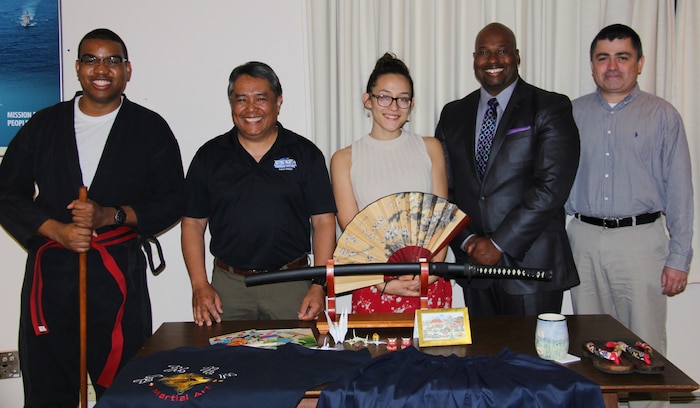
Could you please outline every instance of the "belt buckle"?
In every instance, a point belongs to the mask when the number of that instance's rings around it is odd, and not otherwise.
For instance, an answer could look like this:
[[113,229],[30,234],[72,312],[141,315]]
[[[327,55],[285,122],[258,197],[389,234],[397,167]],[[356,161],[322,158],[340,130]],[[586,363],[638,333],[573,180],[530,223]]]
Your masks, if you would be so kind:
[[619,228],[620,226],[620,219],[618,218],[603,218],[603,227],[607,229],[608,228]]
[[254,275],[260,274],[268,272],[268,270],[264,270],[252,269],[251,268],[250,272],[253,276]]

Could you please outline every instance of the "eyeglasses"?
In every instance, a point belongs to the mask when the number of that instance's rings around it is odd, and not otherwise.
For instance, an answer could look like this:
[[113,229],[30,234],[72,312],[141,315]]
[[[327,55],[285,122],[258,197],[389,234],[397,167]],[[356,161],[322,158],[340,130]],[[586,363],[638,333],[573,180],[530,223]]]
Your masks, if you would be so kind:
[[409,108],[412,100],[412,98],[404,97],[393,97],[386,95],[379,95],[371,94],[372,97],[376,98],[378,105],[382,107],[388,107],[395,101],[396,101],[398,108],[405,109]]
[[99,58],[93,55],[86,54],[79,58],[79,62],[84,65],[95,66],[101,63],[108,67],[113,66],[117,66],[128,60],[120,56],[111,56],[103,58]]

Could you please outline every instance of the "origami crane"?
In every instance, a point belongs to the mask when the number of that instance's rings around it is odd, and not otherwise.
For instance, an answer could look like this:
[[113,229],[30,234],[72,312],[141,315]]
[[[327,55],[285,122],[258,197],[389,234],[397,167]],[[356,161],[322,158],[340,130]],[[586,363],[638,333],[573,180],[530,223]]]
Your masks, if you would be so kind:
[[325,312],[328,324],[329,332],[333,338],[336,344],[343,343],[347,332],[348,326],[348,313],[346,309],[344,309],[339,318],[339,322],[333,322],[331,319],[327,310]]

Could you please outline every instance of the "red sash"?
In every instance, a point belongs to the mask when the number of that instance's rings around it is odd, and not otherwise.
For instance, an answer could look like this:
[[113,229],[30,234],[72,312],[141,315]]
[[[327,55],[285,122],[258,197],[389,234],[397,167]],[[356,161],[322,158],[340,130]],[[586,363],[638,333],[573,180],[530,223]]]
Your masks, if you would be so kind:
[[[137,234],[129,227],[122,226],[92,238],[91,247],[100,253],[103,263],[116,282],[122,295],[122,301],[117,313],[111,337],[112,345],[106,364],[97,381],[99,385],[107,387],[111,384],[116,374],[122,355],[124,341],[122,327],[122,321],[127,293],[126,280],[124,274],[108,251],[107,247],[125,242],[136,238]],[[30,310],[33,328],[37,336],[50,333],[44,317],[42,303],[43,282],[41,268],[41,257],[44,250],[51,248],[64,248],[61,244],[55,241],[48,241],[37,250],[34,265],[34,274],[30,298]]]

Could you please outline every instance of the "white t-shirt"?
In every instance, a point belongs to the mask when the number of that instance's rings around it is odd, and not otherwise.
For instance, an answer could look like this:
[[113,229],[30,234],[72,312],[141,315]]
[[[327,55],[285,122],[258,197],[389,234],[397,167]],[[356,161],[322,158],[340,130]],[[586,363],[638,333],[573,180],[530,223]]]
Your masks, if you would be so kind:
[[93,180],[105,145],[115,119],[121,107],[105,115],[95,117],[84,114],[79,107],[79,101],[82,96],[78,96],[75,100],[74,113],[74,126],[80,166],[84,185],[89,187]]

